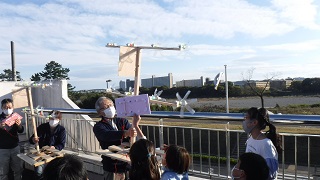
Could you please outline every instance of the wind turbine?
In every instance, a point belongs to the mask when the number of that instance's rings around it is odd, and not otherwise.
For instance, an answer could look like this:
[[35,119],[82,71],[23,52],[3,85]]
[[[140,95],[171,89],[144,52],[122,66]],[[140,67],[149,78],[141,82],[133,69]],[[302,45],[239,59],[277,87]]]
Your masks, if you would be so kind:
[[222,75],[225,73],[221,72],[217,74],[214,79],[214,89],[217,90],[219,84],[222,76]]
[[157,91],[157,88],[156,88],[153,95],[148,97],[151,99],[149,100],[153,100],[166,101],[166,99],[160,97],[161,93],[162,95],[163,90],[159,91]]
[[178,100],[179,101],[175,101],[177,102],[177,107],[181,107],[180,112],[180,117],[183,117],[185,109],[186,109],[192,114],[196,113],[195,112],[195,110],[191,108],[189,104],[187,104],[192,102],[188,102],[187,99],[189,95],[191,92],[190,90],[188,91],[187,92],[183,98],[182,99],[178,92],[177,91],[176,96]]
[[[127,96],[131,96],[134,95],[134,88],[130,87],[129,88],[128,92],[125,92],[126,97]],[[138,94],[139,94],[139,93],[138,92]]]

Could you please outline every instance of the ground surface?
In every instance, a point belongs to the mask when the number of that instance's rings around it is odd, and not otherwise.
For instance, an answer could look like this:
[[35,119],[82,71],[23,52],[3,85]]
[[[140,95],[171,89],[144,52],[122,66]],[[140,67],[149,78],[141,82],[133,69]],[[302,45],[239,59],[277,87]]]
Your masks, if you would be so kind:
[[[320,96],[287,96],[283,97],[264,97],[264,98],[265,107],[275,107],[277,103],[280,107],[285,106],[291,105],[308,104],[310,104],[308,105],[320,103]],[[256,97],[236,97],[238,98],[229,97],[229,107],[232,108],[260,107],[261,103],[260,99],[257,95]],[[226,104],[226,99],[224,98],[198,98],[198,102],[191,105],[197,107],[204,105],[210,105],[225,106]],[[175,101],[173,100],[167,100],[170,101]]]

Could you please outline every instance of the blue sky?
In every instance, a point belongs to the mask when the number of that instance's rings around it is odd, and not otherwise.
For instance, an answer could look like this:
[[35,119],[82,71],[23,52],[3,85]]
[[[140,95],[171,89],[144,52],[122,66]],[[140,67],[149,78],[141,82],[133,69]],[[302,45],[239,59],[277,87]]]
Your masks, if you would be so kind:
[[16,60],[17,70],[21,72],[22,79],[28,80],[34,73],[42,71],[46,63],[53,60],[70,69],[70,83],[80,89],[106,88],[105,79],[113,80],[108,84],[114,87],[118,86],[118,81],[134,77],[118,77],[117,72],[119,49],[104,47],[109,42],[114,42],[121,46],[133,41],[136,45],[147,46],[154,44],[166,47],[176,47],[180,44],[187,44],[187,49],[183,51],[166,51],[142,50],[141,78],[148,78],[154,75],[158,77],[173,73],[174,82],[186,79],[197,79],[201,76],[214,78],[216,74],[224,70],[224,65],[228,65],[228,80],[235,81],[246,78],[248,69],[255,68],[252,79],[263,79],[275,73],[278,79],[289,77],[319,77],[320,58],[320,1],[306,0],[273,0],[269,1],[217,0],[213,1],[203,0],[120,0],[116,1],[108,0],[97,0],[93,1],[83,0],[59,0],[11,1],[0,1],[0,70],[11,68],[10,49],[10,41],[15,41]]

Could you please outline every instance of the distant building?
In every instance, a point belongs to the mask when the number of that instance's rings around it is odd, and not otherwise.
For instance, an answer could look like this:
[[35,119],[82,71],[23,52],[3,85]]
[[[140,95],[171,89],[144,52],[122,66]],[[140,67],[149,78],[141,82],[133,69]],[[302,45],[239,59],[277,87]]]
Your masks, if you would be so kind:
[[128,91],[130,87],[133,88],[134,88],[134,83],[135,85],[134,80],[126,79],[126,86],[125,90]]
[[294,80],[292,81],[302,81],[307,78],[301,77],[296,77],[292,79]]
[[293,80],[292,78],[288,78],[284,80],[283,79],[281,80],[274,80],[270,81],[270,88],[278,90],[284,90],[291,86],[291,84]]
[[214,84],[214,80],[212,80],[208,77],[206,78],[205,79],[204,85],[213,85]]
[[200,79],[184,80],[180,81],[176,81],[176,87],[200,87],[204,86],[204,80],[202,75],[200,78]]
[[246,85],[247,83],[247,81],[237,81],[233,82],[234,86],[238,86],[242,87]]
[[249,83],[250,83],[251,86],[255,88],[265,88],[265,90],[269,90],[270,88],[270,83],[267,81],[251,81],[248,83],[246,83],[245,86],[249,86]]
[[119,83],[119,85],[120,89],[125,90],[126,90],[126,82],[121,80]]
[[141,79],[141,86],[147,88],[149,88],[157,86],[167,86],[168,88],[172,88],[173,86],[173,78],[172,73],[169,73],[168,76],[161,77],[157,77],[154,75],[153,74],[151,78]]

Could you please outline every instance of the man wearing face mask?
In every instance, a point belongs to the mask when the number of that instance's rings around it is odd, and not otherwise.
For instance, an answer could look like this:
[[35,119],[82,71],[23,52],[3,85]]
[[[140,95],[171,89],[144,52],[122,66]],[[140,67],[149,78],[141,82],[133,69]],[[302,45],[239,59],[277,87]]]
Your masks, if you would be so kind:
[[[41,124],[41,125],[37,127],[37,132],[38,138],[35,138],[33,134],[29,139],[29,142],[32,144],[39,143],[39,147],[41,148],[44,146],[50,146],[50,148],[60,150],[60,151],[65,147],[66,139],[66,133],[65,128],[61,125],[59,123],[62,117],[62,115],[60,111],[53,111],[50,116],[49,121],[49,122]],[[42,174],[44,166],[39,166],[35,169],[37,177],[35,178],[40,178]]]
[[[93,129],[95,135],[99,142],[102,149],[108,149],[109,146],[114,145],[119,145],[123,142],[129,142],[129,138],[135,138],[136,135],[138,139],[139,138],[146,138],[139,127],[139,123],[141,119],[140,116],[136,115],[133,117],[133,121],[132,126],[127,119],[115,117],[116,111],[112,100],[106,97],[100,97],[95,104],[95,108],[98,114],[98,115],[102,117],[101,121],[96,123]],[[102,161],[104,172],[105,170],[104,176],[104,180],[126,179],[127,177],[125,176],[127,163],[111,159],[111,158],[102,155]]]
[[2,120],[3,120],[9,117],[13,112],[13,103],[12,99],[3,99],[1,102],[1,106],[2,112],[0,115],[0,179],[8,179],[9,167],[12,169],[14,176],[14,180],[20,180],[21,178],[21,171],[22,171],[20,159],[17,156],[20,152],[18,133],[22,133],[24,131],[24,127],[21,124],[21,119],[16,119],[14,124],[11,126],[6,125]]

